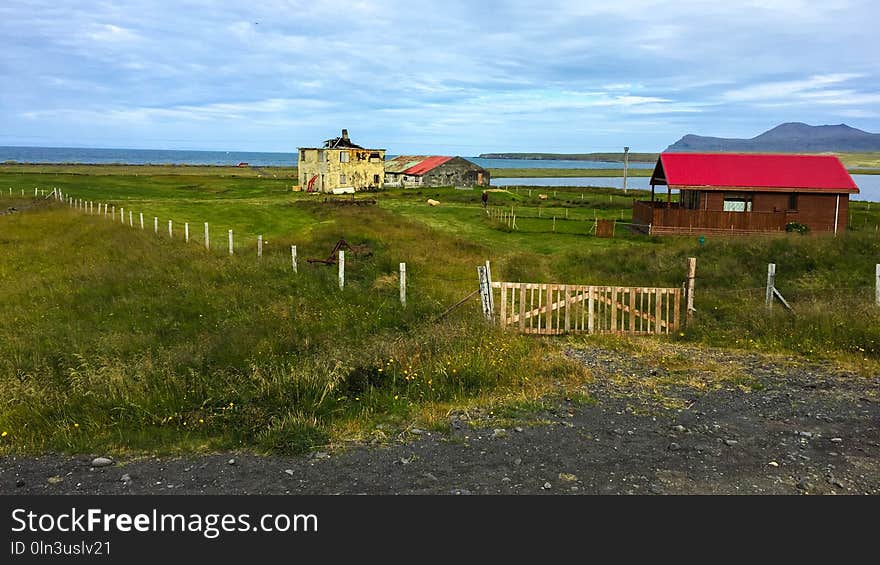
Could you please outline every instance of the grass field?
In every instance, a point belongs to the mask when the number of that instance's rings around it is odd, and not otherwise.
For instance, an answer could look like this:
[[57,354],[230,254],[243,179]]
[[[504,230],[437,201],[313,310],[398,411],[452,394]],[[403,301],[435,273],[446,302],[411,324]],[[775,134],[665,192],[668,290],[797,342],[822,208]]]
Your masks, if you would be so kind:
[[[880,316],[873,304],[874,266],[880,256],[880,205],[851,202],[851,231],[842,237],[792,236],[731,239],[660,238],[631,234],[625,229],[633,196],[610,189],[555,188],[544,201],[524,190],[490,192],[490,206],[516,208],[523,229],[514,232],[488,218],[480,205],[480,192],[449,189],[397,190],[357,196],[376,205],[349,206],[340,199],[290,192],[290,179],[230,176],[216,168],[167,175],[162,169],[99,169],[93,175],[87,167],[73,173],[0,170],[0,208],[33,206],[33,198],[15,195],[57,187],[68,194],[145,214],[147,230],[120,225],[120,221],[85,215],[48,202],[0,218],[0,434],[0,452],[197,451],[240,448],[276,452],[298,452],[328,443],[385,435],[410,425],[444,428],[448,411],[472,405],[537,407],[546,394],[575,394],[590,377],[555,353],[567,339],[535,339],[484,326],[473,300],[438,321],[437,316],[476,288],[476,266],[490,259],[495,280],[662,286],[680,286],[687,257],[698,257],[696,324],[672,340],[835,358],[851,363],[876,363],[880,356]],[[326,257],[338,238],[371,248],[371,256],[347,256],[346,289],[338,290],[335,267],[306,264],[307,257]],[[762,304],[767,262],[778,264],[777,285],[796,310],[793,315],[778,307],[768,315]],[[584,230],[597,218],[616,218],[621,224],[614,239],[597,239]],[[408,302],[404,309],[398,300],[398,262],[407,262]],[[299,273],[291,272],[289,245],[299,246]],[[202,222],[211,225],[212,251],[203,249]],[[225,253],[227,229],[236,233],[235,256]],[[256,258],[256,235],[266,238],[264,258]],[[182,243],[182,223],[191,223],[191,244]],[[174,220],[174,238],[167,237],[167,219]],[[152,217],[159,217],[159,236],[152,232]],[[442,202],[437,208],[425,205],[428,197]]]

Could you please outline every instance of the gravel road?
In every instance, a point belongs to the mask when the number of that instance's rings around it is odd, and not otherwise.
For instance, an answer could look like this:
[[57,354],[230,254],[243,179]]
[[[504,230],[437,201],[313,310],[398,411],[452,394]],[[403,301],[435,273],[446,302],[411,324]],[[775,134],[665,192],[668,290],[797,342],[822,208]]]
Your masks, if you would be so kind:
[[568,349],[565,354],[584,363],[594,375],[588,392],[596,402],[576,403],[560,399],[555,408],[501,428],[488,413],[452,414],[449,432],[441,433],[413,429],[382,445],[360,445],[298,457],[265,457],[236,453],[170,458],[145,458],[122,461],[93,461],[98,455],[75,457],[57,455],[0,458],[0,494],[148,494],[679,494],[880,494],[880,376],[853,374],[829,363],[717,350],[694,349],[668,344],[671,353],[694,366],[678,370],[625,351],[589,346]]

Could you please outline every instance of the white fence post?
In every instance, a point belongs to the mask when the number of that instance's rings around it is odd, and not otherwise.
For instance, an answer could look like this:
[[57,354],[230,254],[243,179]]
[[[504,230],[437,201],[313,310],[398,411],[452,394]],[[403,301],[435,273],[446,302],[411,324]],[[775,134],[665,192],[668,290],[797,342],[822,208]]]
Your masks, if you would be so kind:
[[204,222],[204,243],[206,250],[210,250],[210,243],[209,226],[208,222]]
[[132,227],[134,226],[133,221],[133,213],[130,209],[129,214],[129,221],[130,227]]
[[485,266],[478,266],[477,268],[479,281],[479,287],[483,314],[487,321],[492,322],[493,318],[490,306],[490,297],[491,289],[489,285]]
[[400,292],[399,290],[400,300],[402,306],[406,307],[406,263],[402,262],[399,264]]
[[[694,305],[695,272],[696,268],[696,258],[692,257],[688,259],[687,283],[686,312],[685,321],[688,326],[692,323],[693,315],[695,310]],[[677,325],[678,320],[674,321]]]
[[291,248],[291,252],[292,268],[294,273],[297,273],[297,246],[292,244]]
[[142,211],[141,213],[139,213],[140,228],[143,230],[144,228],[144,219]]
[[345,254],[344,250],[339,250],[338,255],[338,269],[339,287],[341,291],[344,288],[345,274]]
[[876,264],[875,269],[875,304],[880,306],[880,264]]
[[158,217],[154,217],[154,233],[157,234],[158,234]]
[[490,263],[488,259],[485,264],[486,271],[486,275],[488,287],[488,291],[489,309],[492,320],[494,323],[494,292],[492,286],[492,279],[491,274]]
[[168,222],[168,228],[169,238],[173,238],[173,231],[172,224],[172,220],[169,219]]
[[231,229],[229,230],[228,231],[228,247],[229,255],[233,255],[234,254],[233,241],[233,230]]
[[258,235],[258,247],[257,252],[258,258],[261,258],[263,253],[263,237],[262,235]]
[[124,224],[124,209],[122,206],[120,209],[120,223]]
[[186,222],[184,228],[185,226],[185,242],[188,243],[189,241],[189,226],[188,222]]
[[773,263],[769,263],[768,266],[766,293],[765,301],[767,309],[772,309],[773,301],[773,292],[775,287],[776,265]]

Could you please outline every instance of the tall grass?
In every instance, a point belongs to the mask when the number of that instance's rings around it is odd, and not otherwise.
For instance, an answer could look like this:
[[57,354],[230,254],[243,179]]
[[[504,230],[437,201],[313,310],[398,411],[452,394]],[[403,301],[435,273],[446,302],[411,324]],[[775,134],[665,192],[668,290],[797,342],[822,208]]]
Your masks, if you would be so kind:
[[[299,274],[293,274],[287,253],[227,255],[95,218],[55,207],[4,217],[0,246],[0,403],[0,445],[4,451],[162,450],[251,448],[276,452],[298,452],[326,443],[346,430],[369,428],[370,421],[415,419],[426,406],[453,403],[483,395],[537,390],[541,374],[557,370],[528,339],[487,328],[471,305],[436,324],[430,320],[474,282],[456,281],[449,269],[462,264],[475,264],[479,249],[453,238],[434,237],[424,228],[406,221],[390,222],[385,210],[337,211],[330,220],[322,208],[304,211],[324,222],[302,248]],[[338,290],[335,266],[307,265],[306,256],[326,256],[340,234],[371,249],[373,254],[347,257],[346,289]],[[406,308],[398,302],[396,272],[399,260],[409,261],[410,286]],[[436,252],[446,257],[448,264],[429,269]]]

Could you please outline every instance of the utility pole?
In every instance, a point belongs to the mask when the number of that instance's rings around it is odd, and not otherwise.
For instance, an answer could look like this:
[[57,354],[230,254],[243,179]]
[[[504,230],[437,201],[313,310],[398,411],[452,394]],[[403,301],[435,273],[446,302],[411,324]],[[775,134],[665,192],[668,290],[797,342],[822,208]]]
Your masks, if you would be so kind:
[[630,148],[626,145],[624,148],[624,158],[623,181],[623,188],[625,195],[627,192],[627,185],[628,163],[628,153]]

